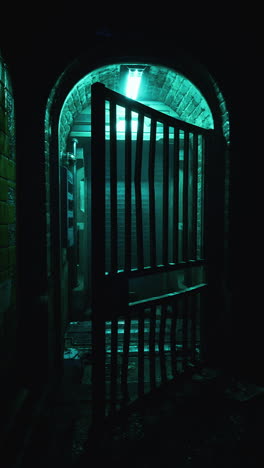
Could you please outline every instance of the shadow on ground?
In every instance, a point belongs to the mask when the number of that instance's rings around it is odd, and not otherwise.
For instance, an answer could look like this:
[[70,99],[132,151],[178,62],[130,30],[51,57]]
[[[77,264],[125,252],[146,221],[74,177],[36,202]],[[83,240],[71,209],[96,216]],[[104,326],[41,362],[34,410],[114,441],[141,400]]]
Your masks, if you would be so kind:
[[209,371],[203,373],[181,383],[171,383],[161,390],[144,398],[141,402],[132,406],[127,413],[105,426],[97,443],[89,441],[79,459],[73,464],[77,468],[83,468],[88,466],[152,468],[160,467],[164,468],[171,467],[183,468],[192,467],[222,467],[229,468],[245,466],[256,468],[264,466],[263,442],[264,408],[264,389],[232,379],[226,380]]

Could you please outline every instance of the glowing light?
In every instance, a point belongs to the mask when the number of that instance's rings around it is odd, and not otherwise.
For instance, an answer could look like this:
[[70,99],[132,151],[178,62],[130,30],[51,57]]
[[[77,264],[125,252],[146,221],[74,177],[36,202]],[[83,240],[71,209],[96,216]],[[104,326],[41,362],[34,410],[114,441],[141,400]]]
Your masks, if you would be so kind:
[[[124,120],[119,120],[117,123],[117,131],[120,132],[125,132],[126,128],[126,121]],[[138,121],[133,119],[131,121],[131,132],[133,133],[137,132],[138,125]]]
[[132,99],[137,99],[139,89],[142,76],[143,70],[139,69],[129,69],[129,72],[127,80],[126,91],[126,96]]

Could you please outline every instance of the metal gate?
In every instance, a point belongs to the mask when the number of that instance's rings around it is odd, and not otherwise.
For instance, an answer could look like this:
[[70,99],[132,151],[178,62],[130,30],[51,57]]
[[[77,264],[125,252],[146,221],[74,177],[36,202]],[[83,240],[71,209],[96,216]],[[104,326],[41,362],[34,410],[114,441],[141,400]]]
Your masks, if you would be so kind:
[[[94,426],[98,426],[108,414],[113,414],[131,401],[185,371],[188,366],[195,366],[200,358],[203,298],[207,291],[206,264],[204,257],[204,205],[205,183],[204,170],[207,140],[212,131],[195,126],[173,118],[110,90],[100,83],[92,85],[92,155],[91,168],[92,190],[91,218],[92,242],[92,329],[93,367],[92,371],[93,419]],[[132,371],[134,378],[128,379]]]

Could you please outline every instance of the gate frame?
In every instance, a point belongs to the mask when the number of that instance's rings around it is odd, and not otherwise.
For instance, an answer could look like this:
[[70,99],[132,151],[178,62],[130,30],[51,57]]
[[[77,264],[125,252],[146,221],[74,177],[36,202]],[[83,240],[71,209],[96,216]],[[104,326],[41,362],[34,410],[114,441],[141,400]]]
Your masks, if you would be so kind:
[[[158,273],[162,271],[173,271],[180,268],[202,264],[206,269],[206,281],[208,293],[205,305],[205,317],[203,317],[203,333],[201,355],[202,361],[208,361],[207,353],[210,353],[210,360],[215,361],[218,354],[219,343],[215,338],[213,322],[216,316],[209,311],[216,308],[215,297],[220,297],[223,266],[219,260],[224,258],[224,251],[220,248],[221,240],[224,236],[224,219],[218,213],[224,213],[223,198],[217,199],[218,192],[223,194],[224,164],[220,167],[211,156],[219,151],[222,139],[215,130],[198,127],[163,114],[151,108],[108,89],[100,82],[92,84],[92,139],[91,154],[97,156],[92,158],[92,290],[92,317],[93,331],[92,335],[93,351],[93,377],[92,384],[93,406],[93,426],[95,431],[99,431],[105,417],[105,406],[106,402],[105,387],[105,330],[104,297],[102,293],[105,289],[105,133],[105,105],[106,101],[114,102],[116,106],[123,106],[131,112],[136,112],[157,121],[161,121],[167,126],[175,126],[175,122],[179,124],[179,129],[203,135],[205,144],[204,155],[204,199],[203,203],[204,215],[203,228],[204,258],[200,261],[191,262],[187,260],[174,265],[166,265],[162,268],[155,267],[152,273]],[[124,277],[150,274],[150,270],[144,272],[144,268],[139,267],[138,272],[124,271]],[[109,274],[113,278],[118,278],[122,274]],[[220,299],[217,303],[219,313],[222,303]],[[214,205],[210,203],[211,196],[214,192]],[[213,345],[215,353],[212,360],[212,349]],[[111,318],[117,318],[116,313]]]
[[[94,47],[75,60],[62,72],[48,97],[45,116],[44,129],[45,149],[44,153],[46,186],[47,214],[49,220],[47,227],[46,261],[48,274],[48,298],[49,314],[53,317],[55,328],[55,353],[54,360],[58,372],[62,374],[63,360],[63,323],[61,299],[61,248],[59,223],[60,215],[60,187],[59,168],[60,164],[59,145],[59,126],[61,111],[67,97],[78,81],[98,68],[109,64],[134,62],[136,56],[136,63],[151,63],[164,66],[183,74],[195,85],[201,90],[211,110],[214,120],[214,126],[217,131],[219,140],[219,146],[214,159],[206,168],[208,176],[213,173],[213,179],[217,181],[213,165],[215,160],[222,161],[221,167],[224,178],[221,188],[223,196],[219,204],[224,219],[220,231],[225,234],[225,241],[220,234],[216,236],[219,241],[218,246],[218,253],[222,254],[222,266],[219,271],[214,263],[213,249],[209,247],[209,261],[210,278],[215,273],[219,281],[215,281],[212,290],[219,294],[226,314],[228,313],[227,299],[229,294],[228,289],[228,215],[229,138],[224,137],[225,131],[224,127],[229,118],[224,99],[216,82],[205,67],[198,62],[185,51],[174,49],[171,60],[161,52],[153,56],[153,43],[143,53],[141,43],[134,47],[134,52],[127,57],[126,44],[120,45],[119,55],[114,54],[110,47],[108,51],[106,45],[102,48],[98,47],[96,61],[94,57]],[[214,360],[214,356],[219,357],[216,347],[210,337],[210,327],[208,324],[208,345],[204,351],[204,355],[209,362]],[[205,233],[209,243],[217,229],[213,227]],[[208,216],[214,213],[213,206],[209,205]],[[165,41],[162,49],[158,48],[157,50],[165,50],[168,45]],[[211,304],[216,297],[212,291]],[[210,321],[210,307],[208,307],[208,320]],[[219,361],[224,362],[222,354]]]

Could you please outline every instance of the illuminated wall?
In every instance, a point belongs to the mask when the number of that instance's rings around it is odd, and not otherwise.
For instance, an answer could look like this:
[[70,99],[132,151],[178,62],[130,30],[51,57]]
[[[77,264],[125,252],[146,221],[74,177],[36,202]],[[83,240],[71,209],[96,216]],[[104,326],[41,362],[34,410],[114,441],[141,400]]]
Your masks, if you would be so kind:
[[[160,111],[168,114],[180,120],[206,128],[214,128],[214,123],[212,114],[208,104],[201,92],[191,81],[181,74],[167,67],[150,64],[144,64],[145,70],[142,77],[141,84],[137,100]],[[88,74],[76,84],[68,95],[64,103],[60,118],[59,135],[60,151],[66,151],[67,139],[70,134],[77,137],[80,135],[74,133],[74,127],[77,122],[80,114],[83,122],[83,117],[86,116],[86,125],[91,124],[90,119],[91,85],[96,82],[100,82],[114,91],[125,94],[126,76],[128,72],[128,66],[120,63],[99,68]],[[89,130],[87,126],[87,129],[82,129],[88,137]]]

